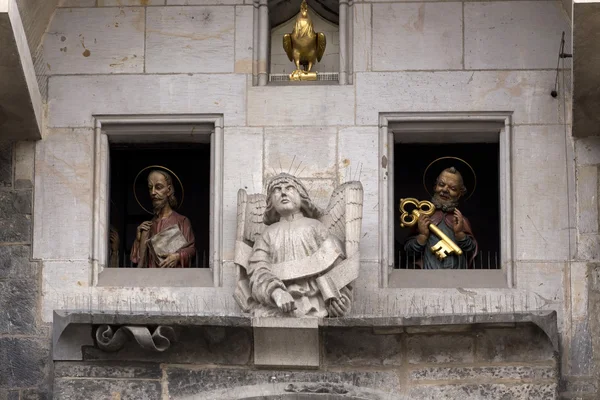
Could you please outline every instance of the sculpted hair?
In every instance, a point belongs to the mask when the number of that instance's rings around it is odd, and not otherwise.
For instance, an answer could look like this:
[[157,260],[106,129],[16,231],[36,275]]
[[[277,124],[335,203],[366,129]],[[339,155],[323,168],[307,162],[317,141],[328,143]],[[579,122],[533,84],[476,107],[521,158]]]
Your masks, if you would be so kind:
[[171,186],[171,193],[168,197],[168,203],[173,210],[177,207],[178,203],[177,199],[175,195],[175,189],[171,175],[165,171],[156,169],[155,170],[151,170],[148,176],[148,177],[153,173],[158,173],[164,176],[165,179],[167,183],[167,185]]
[[295,187],[299,194],[301,199],[301,210],[304,216],[308,218],[318,219],[322,216],[322,212],[311,200],[306,189],[300,180],[294,176],[286,173],[280,173],[271,179],[268,185],[267,189],[266,208],[263,217],[263,221],[266,225],[270,225],[279,221],[280,217],[279,213],[275,210],[271,200],[273,190],[275,185],[281,182],[286,182],[290,183]]
[[464,182],[463,178],[461,174],[456,168],[452,166],[443,170],[438,176],[436,179],[435,184],[436,185],[438,184],[439,178],[444,172],[452,174],[457,176],[459,183],[460,187],[459,190],[462,197],[467,191],[467,189],[464,183]]

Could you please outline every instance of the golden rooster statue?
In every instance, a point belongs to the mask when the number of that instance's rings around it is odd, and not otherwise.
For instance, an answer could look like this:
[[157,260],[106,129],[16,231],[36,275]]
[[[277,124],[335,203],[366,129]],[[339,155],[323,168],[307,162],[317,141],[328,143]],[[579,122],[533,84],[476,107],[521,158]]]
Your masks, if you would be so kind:
[[[320,61],[324,53],[326,45],[326,38],[323,32],[316,33],[311,19],[308,13],[308,8],[306,0],[302,0],[300,12],[297,16],[293,30],[291,34],[285,34],[283,38],[283,46],[290,61],[294,62],[297,69],[290,74],[290,80],[316,80],[316,73],[311,73],[312,66],[318,61]],[[305,69],[301,69],[301,64]]]

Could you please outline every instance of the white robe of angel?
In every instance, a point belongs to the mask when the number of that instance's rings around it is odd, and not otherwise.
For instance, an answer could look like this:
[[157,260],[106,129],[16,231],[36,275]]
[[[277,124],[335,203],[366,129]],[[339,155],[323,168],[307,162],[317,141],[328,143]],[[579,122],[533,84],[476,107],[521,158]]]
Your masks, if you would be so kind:
[[[288,221],[281,220],[267,227],[255,242],[249,261],[248,272],[252,296],[260,304],[253,310],[254,316],[308,316],[323,317],[328,315],[326,306],[316,281],[317,277],[331,268],[337,260],[345,256],[340,243],[319,220],[305,217],[299,212]],[[293,313],[285,314],[278,309],[271,296],[276,288],[287,290],[294,298],[296,309]]]

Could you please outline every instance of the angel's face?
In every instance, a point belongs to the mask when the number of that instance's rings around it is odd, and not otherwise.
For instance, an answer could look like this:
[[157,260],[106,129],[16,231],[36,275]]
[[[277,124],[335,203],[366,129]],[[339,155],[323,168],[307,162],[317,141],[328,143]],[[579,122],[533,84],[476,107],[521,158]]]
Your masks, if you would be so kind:
[[301,197],[296,187],[292,182],[283,181],[273,186],[271,193],[271,202],[276,212],[282,216],[289,215],[296,213],[301,210]]

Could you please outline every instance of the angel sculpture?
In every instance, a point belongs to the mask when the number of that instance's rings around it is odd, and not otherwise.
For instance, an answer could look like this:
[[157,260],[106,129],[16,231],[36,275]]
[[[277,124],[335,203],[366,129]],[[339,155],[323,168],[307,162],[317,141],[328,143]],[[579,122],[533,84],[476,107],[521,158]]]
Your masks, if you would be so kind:
[[234,297],[244,312],[250,312],[255,316],[301,317],[305,316],[324,317],[342,317],[350,311],[353,299],[352,284],[358,276],[360,262],[359,245],[362,217],[363,191],[361,182],[347,182],[334,189],[328,208],[323,211],[312,202],[305,187],[297,177],[282,172],[270,180],[267,187],[267,195],[257,194],[248,195],[242,188],[238,193],[238,220],[235,262],[239,267],[239,279]]
[[[307,1],[303,0],[293,30],[291,34],[285,34],[283,38],[283,47],[290,61],[294,62],[297,69],[290,74],[290,80],[313,80],[309,75],[313,65],[322,58],[326,47],[326,38],[324,33],[320,32],[315,32],[313,24],[308,12]],[[301,65],[305,67],[305,71],[301,69]],[[313,73],[315,80],[317,75]]]

